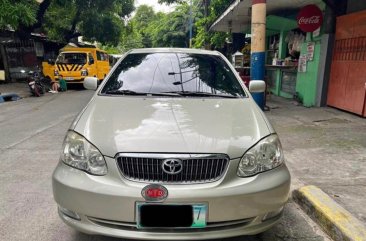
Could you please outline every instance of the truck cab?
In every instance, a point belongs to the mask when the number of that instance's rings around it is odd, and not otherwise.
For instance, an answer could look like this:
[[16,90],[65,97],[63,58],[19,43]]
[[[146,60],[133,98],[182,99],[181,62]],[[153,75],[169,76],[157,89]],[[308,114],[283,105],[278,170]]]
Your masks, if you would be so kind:
[[109,57],[107,53],[97,48],[87,48],[70,47],[62,49],[55,62],[54,72],[56,81],[61,74],[67,83],[83,83],[86,76],[95,77],[100,81],[102,81],[108,73],[110,69],[109,62]]

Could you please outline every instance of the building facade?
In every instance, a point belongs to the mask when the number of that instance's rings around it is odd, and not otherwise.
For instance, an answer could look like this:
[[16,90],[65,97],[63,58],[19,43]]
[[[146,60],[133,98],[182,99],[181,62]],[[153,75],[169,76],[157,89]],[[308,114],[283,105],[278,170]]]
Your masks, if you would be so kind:
[[[266,62],[265,69],[267,86],[272,94],[288,98],[293,98],[307,107],[328,105],[343,109],[361,115],[365,115],[366,83],[361,82],[366,80],[366,72],[358,71],[358,76],[349,75],[351,69],[366,69],[366,63],[362,57],[362,52],[366,50],[366,42],[363,42],[364,36],[366,41],[366,18],[363,18],[366,7],[366,1],[350,0],[335,1],[331,0],[307,0],[303,1],[281,0],[267,0],[266,23]],[[251,34],[251,0],[238,0],[233,2],[211,27],[211,31],[218,31]],[[308,15],[305,10],[310,4],[317,7],[320,11],[320,16],[323,20],[319,29],[309,31],[303,30],[301,25],[307,15],[315,19],[313,15]],[[343,99],[350,99],[351,94],[355,95],[355,89],[358,89],[357,97],[351,100],[345,105]],[[352,58],[345,54],[340,57],[339,51],[353,52]],[[353,33],[340,35],[346,28]],[[354,19],[352,21],[342,25],[345,19]],[[298,19],[300,14],[305,14],[303,20]],[[346,66],[341,71],[338,67],[340,64]],[[350,25],[356,26],[350,29]]]

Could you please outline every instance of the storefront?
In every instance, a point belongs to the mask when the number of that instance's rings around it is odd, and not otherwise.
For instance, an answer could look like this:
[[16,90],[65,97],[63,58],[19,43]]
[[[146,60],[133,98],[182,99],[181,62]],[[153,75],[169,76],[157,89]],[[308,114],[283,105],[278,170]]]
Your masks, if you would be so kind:
[[[325,8],[325,4],[320,0],[312,0],[297,2],[286,0],[279,0],[277,1],[267,1],[266,34],[266,75],[265,79],[268,88],[272,94],[297,100],[308,107],[317,105],[316,100],[317,100],[319,81],[323,81],[322,75],[319,75],[321,65],[320,63],[321,49],[323,48],[321,39],[323,33],[321,24],[323,19],[323,12]],[[237,32],[250,34],[251,28],[250,21],[251,1],[245,0],[238,0],[233,3],[217,20],[211,27],[212,31]],[[312,6],[309,13],[309,5],[313,5]],[[314,8],[317,9],[318,12],[314,13]],[[314,25],[310,29],[308,25]]]
[[268,87],[273,94],[288,98],[293,98],[296,94],[297,73],[300,53],[301,51],[301,47],[305,40],[305,34],[301,31],[297,29],[297,23],[294,19],[275,16],[267,16],[267,28],[272,30],[267,35],[266,68],[266,81]]
[[24,79],[28,77],[28,72],[35,69],[37,65],[41,66],[43,61],[50,59],[55,59],[59,50],[63,44],[48,40],[47,37],[41,34],[32,33],[29,39],[20,39],[13,30],[2,30],[0,33],[0,81],[9,81],[19,79]]

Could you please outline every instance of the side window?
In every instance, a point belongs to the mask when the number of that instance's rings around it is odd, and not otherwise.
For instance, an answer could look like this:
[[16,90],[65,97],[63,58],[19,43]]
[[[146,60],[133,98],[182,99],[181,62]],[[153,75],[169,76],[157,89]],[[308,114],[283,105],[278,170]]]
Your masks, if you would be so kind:
[[94,64],[94,58],[92,54],[90,53],[88,54],[89,62],[90,64]]
[[109,61],[109,57],[107,53],[104,53],[104,59],[105,61]]
[[104,54],[98,51],[96,51],[97,59],[99,61],[104,60],[102,58],[104,57],[102,55]]

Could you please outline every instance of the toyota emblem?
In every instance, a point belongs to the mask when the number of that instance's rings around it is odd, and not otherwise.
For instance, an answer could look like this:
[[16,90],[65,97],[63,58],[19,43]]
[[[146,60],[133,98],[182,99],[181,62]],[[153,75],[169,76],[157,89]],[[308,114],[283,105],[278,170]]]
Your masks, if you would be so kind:
[[179,159],[165,159],[162,163],[162,169],[165,173],[170,174],[179,174],[183,169],[183,165],[181,160]]

